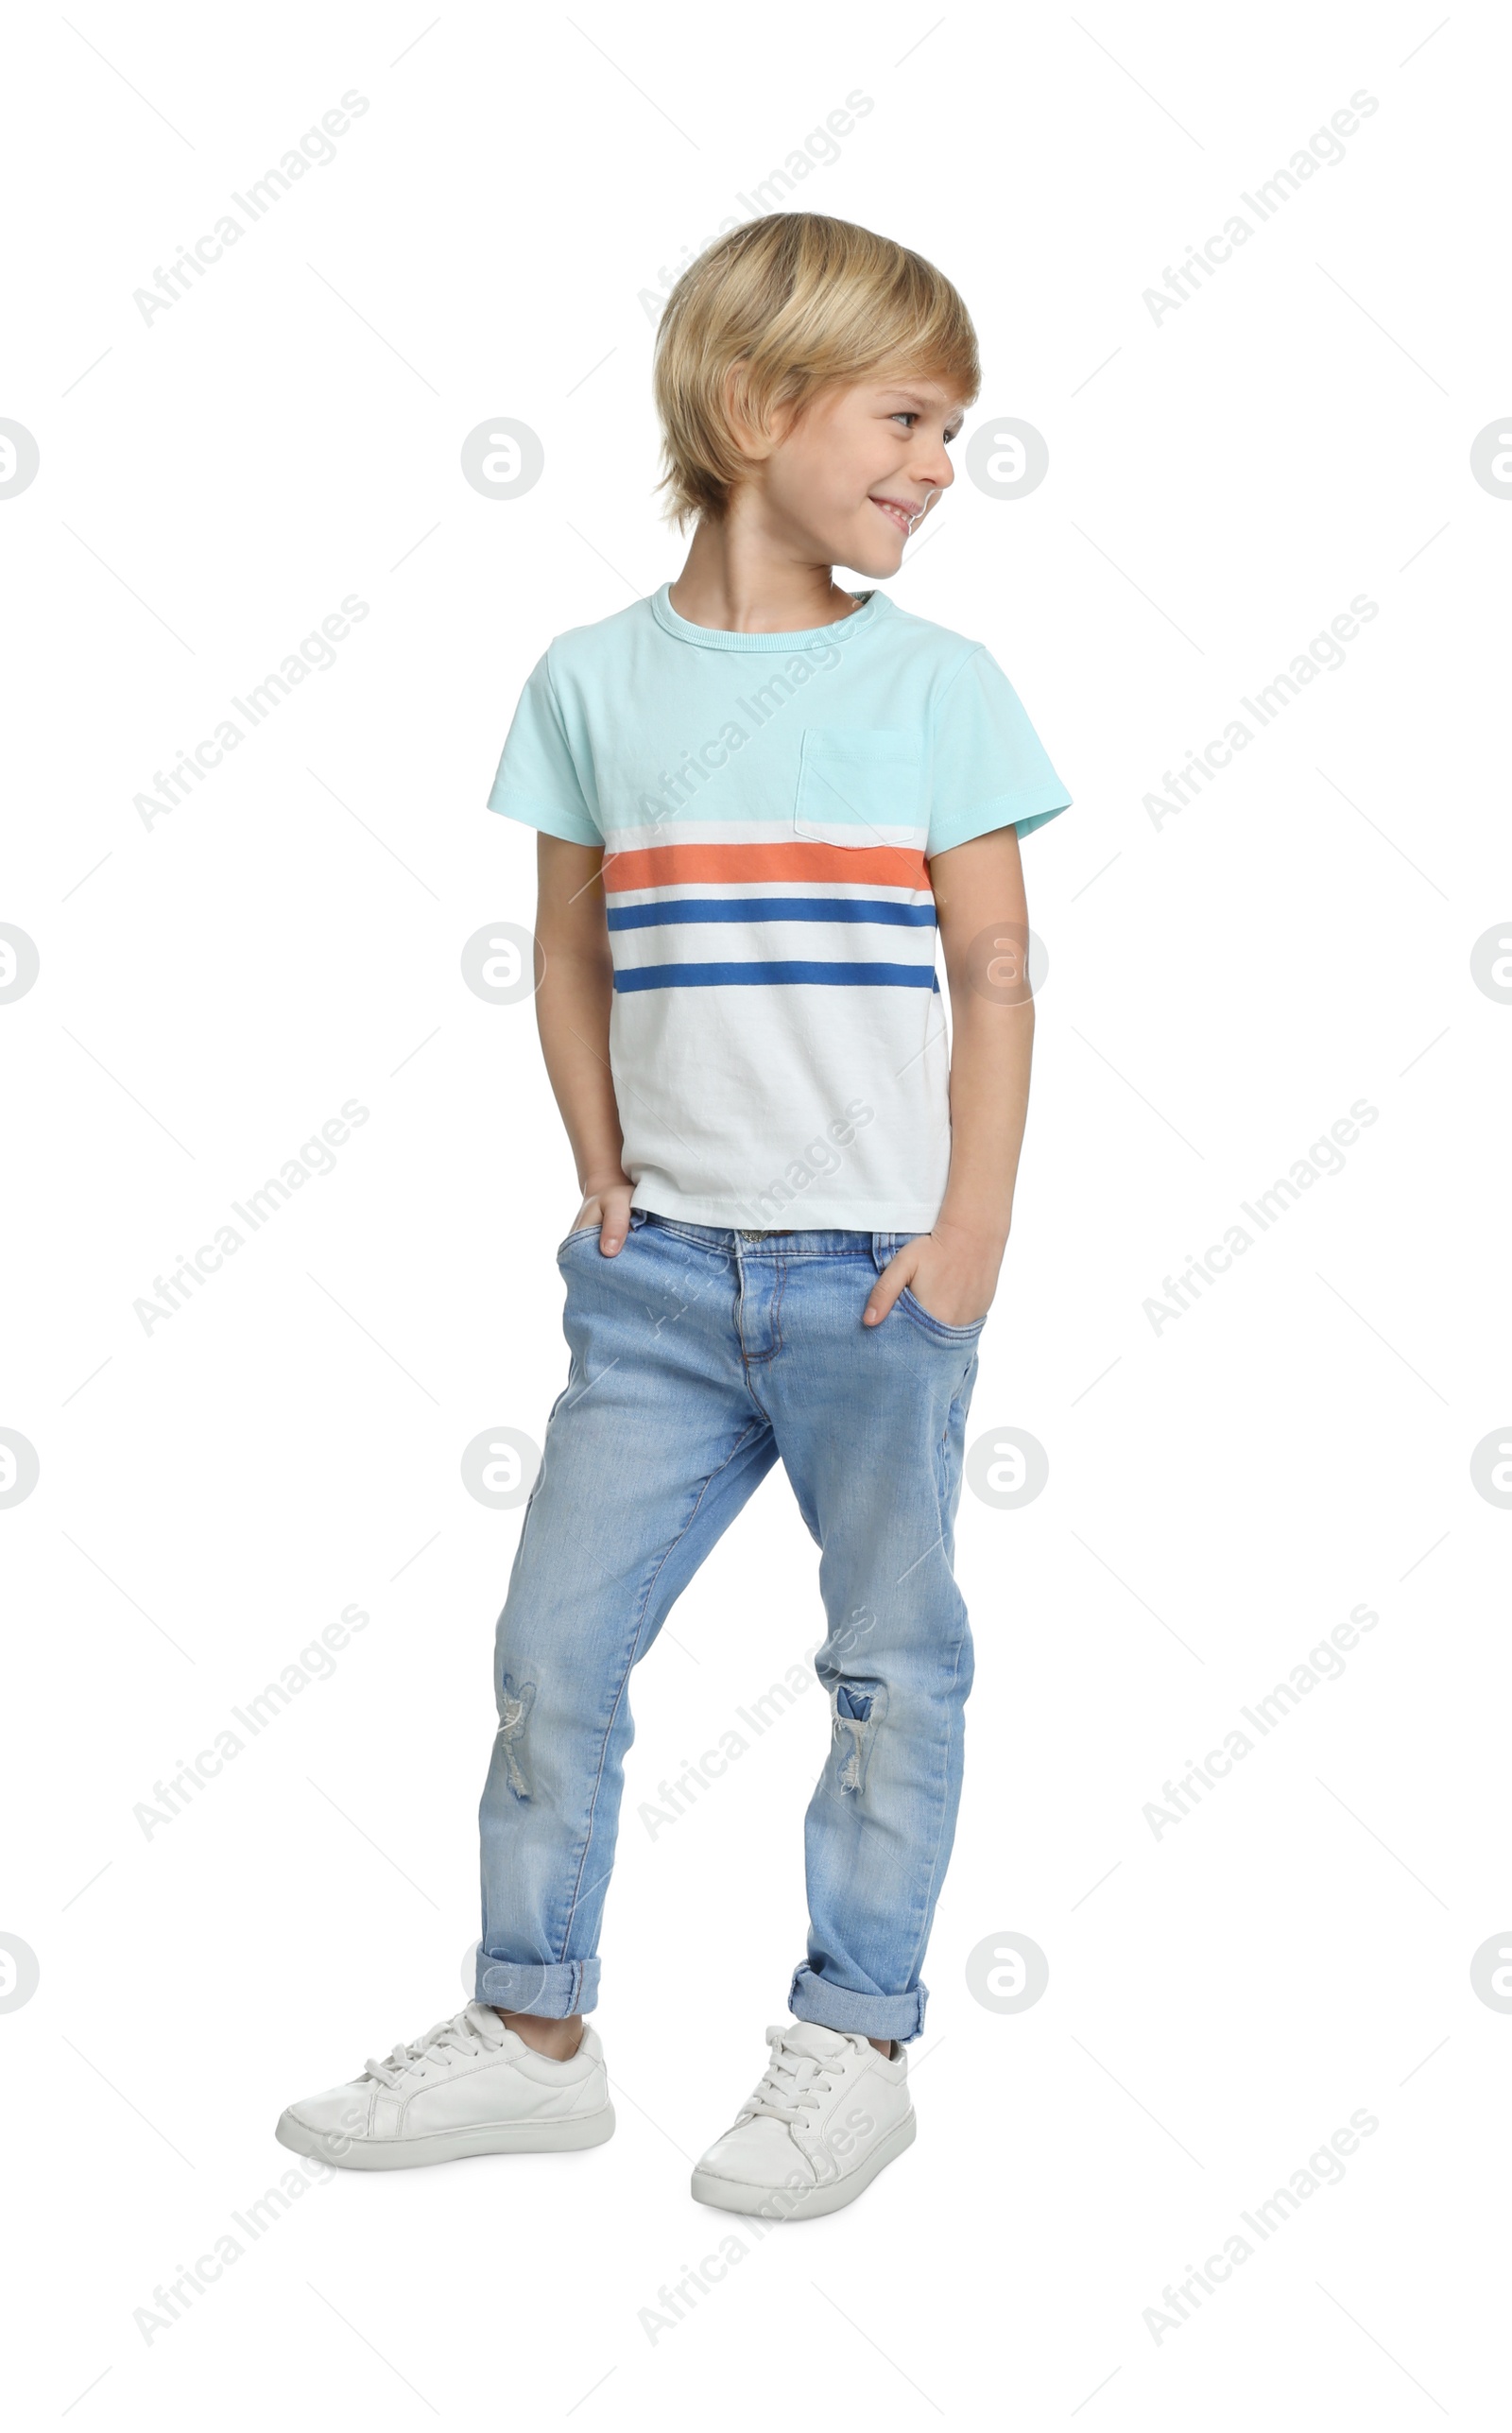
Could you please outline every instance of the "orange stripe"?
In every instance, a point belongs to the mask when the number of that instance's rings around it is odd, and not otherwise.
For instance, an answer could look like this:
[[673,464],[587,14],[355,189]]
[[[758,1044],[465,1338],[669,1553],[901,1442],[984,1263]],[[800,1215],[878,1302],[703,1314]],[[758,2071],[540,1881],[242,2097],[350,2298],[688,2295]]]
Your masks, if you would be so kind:
[[603,882],[607,892],[697,882],[743,882],[767,880],[846,881],[930,891],[930,881],[921,851],[892,848],[844,848],[815,841],[764,845],[673,845],[604,854]]

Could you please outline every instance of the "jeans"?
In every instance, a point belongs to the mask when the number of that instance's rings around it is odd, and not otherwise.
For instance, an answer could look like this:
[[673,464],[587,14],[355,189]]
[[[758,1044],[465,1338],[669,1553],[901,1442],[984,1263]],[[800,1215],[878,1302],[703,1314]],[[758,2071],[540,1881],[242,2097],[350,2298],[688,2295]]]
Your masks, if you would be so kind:
[[753,1234],[687,1223],[636,1208],[621,1252],[604,1257],[595,1223],[561,1245],[570,1377],[553,1407],[497,1630],[495,1689],[499,1725],[481,1805],[482,1915],[476,1998],[506,2009],[561,2018],[594,2007],[599,1984],[598,1934],[613,1858],[625,1763],[633,1736],[627,1682],[681,1591],[779,1457],[820,1552],[819,1585],[829,1631],[814,1660],[830,1702],[830,1749],[805,1817],[808,1954],[792,1977],[788,2007],[799,2019],[905,2043],[919,2034],[928,1993],[919,1974],[954,1831],[972,1660],[967,1612],[953,1574],[954,1529],[982,1325],[945,1325],[906,1292],[877,1328],[861,1324],[871,1286],[908,1234],[814,1229]]

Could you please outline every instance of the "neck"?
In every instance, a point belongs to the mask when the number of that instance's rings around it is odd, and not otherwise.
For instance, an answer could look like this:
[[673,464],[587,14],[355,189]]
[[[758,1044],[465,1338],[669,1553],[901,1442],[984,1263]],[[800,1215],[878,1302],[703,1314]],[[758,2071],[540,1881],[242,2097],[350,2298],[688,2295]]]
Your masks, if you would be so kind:
[[855,613],[856,598],[834,581],[831,565],[811,560],[792,540],[772,530],[759,502],[737,494],[721,522],[699,518],[682,571],[667,594],[673,610],[688,621],[721,630],[755,633],[810,630],[837,622]]

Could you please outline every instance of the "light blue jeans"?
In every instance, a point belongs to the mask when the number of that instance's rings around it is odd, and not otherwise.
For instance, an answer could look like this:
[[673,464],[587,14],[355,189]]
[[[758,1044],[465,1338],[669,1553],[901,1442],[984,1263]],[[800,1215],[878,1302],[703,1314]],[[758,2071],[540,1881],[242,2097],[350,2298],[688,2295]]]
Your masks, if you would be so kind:
[[919,1974],[954,1831],[972,1660],[967,1613],[953,1573],[954,1527],[981,1326],[943,1324],[906,1292],[878,1328],[861,1324],[871,1286],[908,1234],[811,1229],[757,1234],[691,1224],[635,1208],[620,1254],[604,1257],[594,1224],[561,1245],[570,1377],[553,1407],[497,1632],[495,1689],[500,1722],[480,1810],[483,1911],[476,1997],[507,2009],[559,2018],[593,2008],[599,1989],[598,1934],[614,1852],[626,1757],[633,1737],[627,1683],[681,1591],[779,1457],[821,1554],[818,1580],[829,1629],[814,1663],[831,1701],[831,1747],[805,1818],[808,1954],[792,1977],[788,2007],[799,2018],[883,2039],[918,2036],[928,1993]]

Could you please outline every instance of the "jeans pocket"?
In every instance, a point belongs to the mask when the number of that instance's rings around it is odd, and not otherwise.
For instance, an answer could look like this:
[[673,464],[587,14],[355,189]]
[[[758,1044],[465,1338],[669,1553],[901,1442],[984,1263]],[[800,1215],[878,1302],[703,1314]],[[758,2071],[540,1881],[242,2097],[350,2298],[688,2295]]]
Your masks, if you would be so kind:
[[[908,1286],[904,1285],[896,1303],[920,1330],[940,1342],[960,1345],[971,1345],[980,1337],[989,1313],[964,1325],[951,1325],[929,1311]],[[876,1233],[871,1237],[871,1256],[878,1274],[883,1272],[898,1251],[917,1236],[902,1233]]]
[[952,1325],[938,1319],[919,1302],[906,1285],[900,1295],[900,1303],[929,1331],[946,1341],[963,1343],[973,1341],[980,1336],[987,1322],[987,1314],[975,1320],[963,1325]]
[[589,1224],[571,1231],[558,1247],[556,1254],[558,1259],[575,1244],[600,1235],[602,1220],[595,1220]]

